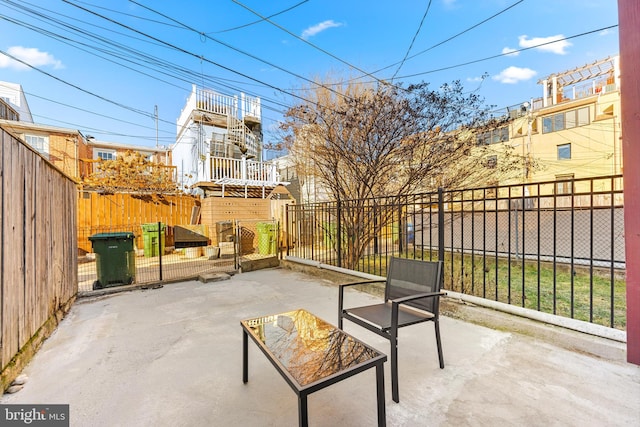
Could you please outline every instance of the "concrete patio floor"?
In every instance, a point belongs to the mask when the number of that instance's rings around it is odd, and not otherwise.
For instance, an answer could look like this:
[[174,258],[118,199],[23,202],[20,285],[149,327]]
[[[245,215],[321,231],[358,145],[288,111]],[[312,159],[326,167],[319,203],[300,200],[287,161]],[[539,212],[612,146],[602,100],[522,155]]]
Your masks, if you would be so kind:
[[[195,281],[167,284],[162,287],[80,299],[24,371],[29,380],[21,391],[1,398],[3,404],[70,404],[71,426],[296,426],[298,421],[296,395],[253,343],[249,342],[249,383],[242,384],[242,334],[239,320],[303,308],[336,325],[337,321],[337,287],[326,280],[286,269],[275,268],[236,275],[229,280],[205,283]],[[548,327],[489,310],[474,308],[460,316],[442,315],[441,326],[446,369],[439,370],[432,323],[401,329],[399,349],[400,404],[391,400],[389,362],[385,363],[386,412],[388,426],[636,426],[640,417],[640,367],[624,362],[624,345],[604,339]],[[376,426],[375,370],[369,370],[309,396],[309,422],[311,426]],[[389,355],[388,341],[346,321],[344,330]],[[476,316],[482,311],[500,327],[490,328],[456,318]],[[356,305],[378,300],[368,294],[349,290],[346,303]]]

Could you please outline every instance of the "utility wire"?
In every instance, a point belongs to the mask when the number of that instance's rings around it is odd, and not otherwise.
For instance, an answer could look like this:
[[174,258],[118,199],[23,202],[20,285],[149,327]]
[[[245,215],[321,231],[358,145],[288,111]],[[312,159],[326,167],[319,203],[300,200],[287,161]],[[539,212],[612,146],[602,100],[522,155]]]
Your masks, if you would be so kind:
[[404,64],[411,50],[420,31],[427,16],[431,6],[433,0],[429,0],[426,10],[422,18],[418,28],[415,33],[409,47],[406,52],[404,57],[390,80],[393,81],[400,70]]
[[[14,56],[7,52],[0,50],[0,54],[2,54],[13,60],[22,64],[51,78],[64,84],[74,88],[84,93],[88,94],[101,100],[144,116],[155,119],[153,114],[128,106],[92,92],[81,87],[66,81],[56,76],[30,64]],[[174,123],[166,121],[168,123]]]
[[406,57],[405,56],[405,60],[391,64],[383,68],[377,70],[372,73],[376,74],[390,68],[403,62],[414,58],[448,42],[478,27],[504,13],[514,7],[523,2],[525,0],[519,0],[504,9],[485,19],[444,40],[433,45],[428,48],[410,56]]
[[[140,74],[157,81],[179,89],[184,90],[183,87],[157,77],[134,68],[127,64],[132,62],[139,66],[150,69],[156,72],[181,81],[191,84],[194,80],[188,77],[196,75],[188,70],[160,59],[152,57],[137,51],[132,52],[137,56],[141,56],[144,62],[153,63],[164,68],[172,68],[175,74],[171,74],[166,71],[156,69],[133,61],[132,57],[123,57],[120,53],[110,50],[106,50],[92,46],[52,32],[44,30],[36,26],[11,18],[0,16],[0,18],[42,34],[60,41],[82,51]],[[126,61],[125,65],[111,58],[100,55],[91,50],[82,48],[76,45],[85,46],[86,47]],[[112,43],[117,47],[126,51],[129,49],[121,45]],[[227,87],[232,90],[237,89],[222,83],[217,83],[221,86]],[[270,109],[276,112],[282,112],[276,109],[265,106],[265,108]],[[105,40],[97,35],[93,37],[100,41]],[[283,107],[287,108],[288,106],[284,104],[279,104]],[[180,77],[179,74],[183,74],[187,77]],[[213,79],[213,78],[207,75],[208,79]],[[272,102],[278,104],[277,100]],[[162,65],[163,61],[166,65]]]
[[[263,19],[262,19],[242,25],[223,30],[216,31],[207,33],[205,34],[214,34],[228,32],[243,28],[260,23],[266,21]],[[309,1],[310,0],[304,0],[288,8],[274,14],[268,16],[267,18],[269,19],[287,12]]]
[[295,34],[264,16],[245,5],[237,0],[231,0],[235,3],[269,23],[280,29],[295,38],[305,43],[310,46],[348,66],[353,69],[357,70],[365,76],[371,77],[379,83],[387,85],[389,83],[379,79],[371,73],[365,71],[358,67],[343,60],[335,55]]
[[[118,49],[126,52],[126,57],[115,51],[93,46],[46,30],[38,26],[25,23],[16,19],[0,15],[0,19],[4,19],[16,25],[22,26],[51,38],[57,39],[78,49],[100,58],[172,86],[183,88],[131,67],[129,63],[133,63],[141,67],[147,68],[168,76],[192,84],[196,73],[185,68],[118,43],[109,38],[101,37],[93,32],[88,32],[49,15],[43,14],[41,10],[47,11],[53,14],[69,18],[65,15],[45,9],[37,10],[30,9],[23,4],[30,4],[25,2],[18,5],[13,2],[4,0],[11,7],[15,10],[22,9],[22,13],[34,15],[35,19],[40,20],[44,23],[59,27],[66,32],[70,30],[92,39],[98,40],[101,44],[114,46]],[[99,28],[131,38],[164,47],[162,44],[152,42],[121,33],[83,21],[74,18],[74,22],[79,22]],[[215,78],[211,76],[206,76],[208,81],[216,83],[233,91],[241,91],[221,81],[235,81],[230,79]],[[107,58],[89,50],[74,45],[74,43],[106,54],[110,56],[122,59],[127,65],[121,63],[111,58]],[[284,108],[288,108],[288,105],[265,97],[261,97],[265,100]],[[282,111],[265,104],[264,108],[281,114]],[[134,57],[140,57],[147,65],[134,61]],[[170,74],[163,70],[172,70],[175,74]],[[153,68],[149,65],[151,65],[162,69]],[[186,78],[178,77],[183,74]]]
[[[80,111],[86,113],[106,118],[112,120],[128,124],[147,129],[151,130],[155,130],[155,127],[145,126],[138,123],[128,121],[114,117],[92,111],[75,106],[58,101],[25,91],[23,91],[24,94],[50,102],[59,105]],[[0,81],[0,86],[5,86]],[[162,131],[166,133],[171,133],[166,131]]]
[[[133,135],[109,131],[92,127],[79,125],[75,123],[68,122],[53,118],[37,114],[33,114],[34,117],[38,117],[44,119],[54,122],[61,123],[68,126],[71,126],[76,129],[83,129],[86,133],[86,131],[90,131],[96,133],[115,136],[120,136],[132,138],[151,140],[155,141],[156,137],[155,136]],[[175,141],[175,136],[170,137],[160,137],[160,139],[166,140],[171,142]]]
[[247,52],[246,52],[208,35],[175,19],[152,8],[146,6],[134,0],[128,0],[131,2],[151,12],[159,15],[187,29],[215,42],[244,55],[291,75],[312,84],[330,91],[337,95],[348,98],[347,96],[327,86],[321,84],[281,67]]
[[201,55],[199,55],[162,40],[119,22],[78,5],[68,0],[64,0],[62,1],[91,14],[99,17],[141,35],[163,44],[189,56],[196,58],[248,79],[262,84],[273,89],[299,99],[308,103],[315,103],[291,92],[288,92],[271,84],[267,83],[236,70],[213,61]]
[[430,74],[455,68],[457,68],[476,63],[482,62],[493,59],[541,47],[547,45],[588,35],[610,29],[618,27],[617,24],[589,31],[555,40],[523,48],[520,49],[491,56],[454,65],[444,67],[422,72],[399,77],[399,79],[409,78],[427,74]]

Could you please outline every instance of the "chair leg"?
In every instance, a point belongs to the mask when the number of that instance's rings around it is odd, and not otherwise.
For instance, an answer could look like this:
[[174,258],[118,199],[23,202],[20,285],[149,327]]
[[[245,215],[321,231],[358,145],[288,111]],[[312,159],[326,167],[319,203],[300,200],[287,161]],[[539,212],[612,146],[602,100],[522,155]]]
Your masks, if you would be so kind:
[[444,364],[442,348],[441,341],[439,325],[439,321],[437,318],[434,322],[435,326],[435,330],[437,345],[439,360],[440,368],[444,370]]
[[391,343],[391,369],[392,391],[392,398],[394,402],[399,403],[399,391],[398,376],[397,353],[397,330],[392,330],[390,339]]

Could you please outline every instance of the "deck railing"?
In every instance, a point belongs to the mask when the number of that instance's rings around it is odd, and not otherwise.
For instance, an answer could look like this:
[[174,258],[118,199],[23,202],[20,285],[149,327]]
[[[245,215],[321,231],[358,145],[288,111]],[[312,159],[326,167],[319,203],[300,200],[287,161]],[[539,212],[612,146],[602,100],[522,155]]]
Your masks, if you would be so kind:
[[258,185],[267,185],[271,186],[280,184],[282,181],[276,170],[276,165],[272,162],[253,161],[245,158],[238,159],[221,157],[211,157],[211,179],[213,182]]

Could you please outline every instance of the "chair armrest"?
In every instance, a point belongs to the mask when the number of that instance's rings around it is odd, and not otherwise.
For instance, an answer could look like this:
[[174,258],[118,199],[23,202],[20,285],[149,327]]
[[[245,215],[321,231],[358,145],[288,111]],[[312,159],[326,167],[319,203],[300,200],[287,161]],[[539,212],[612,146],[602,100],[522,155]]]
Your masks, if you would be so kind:
[[382,283],[386,281],[384,280],[366,280],[368,281],[352,282],[344,284],[340,284],[339,287],[342,288],[357,285],[369,284],[376,283]]
[[363,281],[350,283],[342,284],[339,285],[339,311],[341,314],[343,307],[344,288],[351,286],[358,285],[363,285],[377,283],[383,283],[386,281],[384,280],[366,280],[368,281]]
[[446,292],[431,292],[429,293],[422,293],[408,296],[391,300],[392,304],[401,304],[418,299],[433,297],[440,296],[446,296]]
[[447,294],[444,292],[431,292],[427,293],[422,293],[399,298],[391,300],[392,305],[391,322],[391,329],[393,334],[397,334],[398,324],[398,319],[399,305],[411,301],[418,299],[443,296]]

